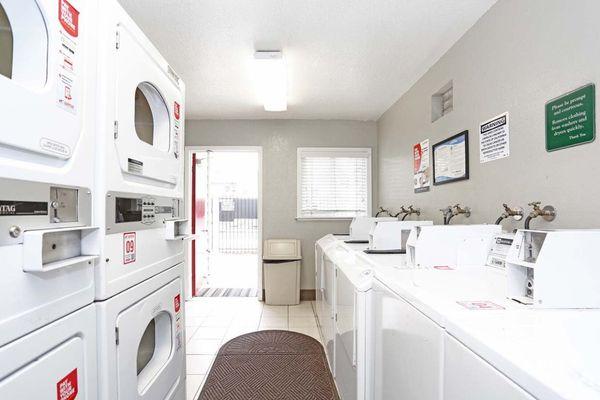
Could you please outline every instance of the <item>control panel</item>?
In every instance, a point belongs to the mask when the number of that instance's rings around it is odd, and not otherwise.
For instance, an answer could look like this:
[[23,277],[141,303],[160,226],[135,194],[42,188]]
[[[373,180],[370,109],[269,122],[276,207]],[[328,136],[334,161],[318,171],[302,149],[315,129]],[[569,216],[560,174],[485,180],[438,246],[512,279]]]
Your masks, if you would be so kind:
[[91,190],[84,188],[52,185],[45,183],[0,178],[0,186],[2,190],[0,197],[0,245],[19,244],[23,242],[23,236],[24,232],[35,230],[44,230],[87,226],[91,225]]
[[106,203],[106,234],[147,229],[163,228],[165,221],[180,217],[183,213],[183,200],[178,198],[173,198],[157,196],[149,196],[140,194],[122,193],[112,192],[107,194]]
[[503,269],[507,268],[506,267],[506,258],[514,239],[514,233],[508,233],[506,234],[502,234],[495,237],[488,255],[486,265],[492,267]]

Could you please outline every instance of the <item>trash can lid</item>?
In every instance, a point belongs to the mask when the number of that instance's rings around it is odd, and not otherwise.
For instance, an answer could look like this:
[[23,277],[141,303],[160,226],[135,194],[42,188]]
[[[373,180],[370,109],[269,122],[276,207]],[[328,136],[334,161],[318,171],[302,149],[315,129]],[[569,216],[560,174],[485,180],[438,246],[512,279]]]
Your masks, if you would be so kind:
[[269,239],[264,241],[263,252],[263,260],[301,260],[301,241],[296,239]]

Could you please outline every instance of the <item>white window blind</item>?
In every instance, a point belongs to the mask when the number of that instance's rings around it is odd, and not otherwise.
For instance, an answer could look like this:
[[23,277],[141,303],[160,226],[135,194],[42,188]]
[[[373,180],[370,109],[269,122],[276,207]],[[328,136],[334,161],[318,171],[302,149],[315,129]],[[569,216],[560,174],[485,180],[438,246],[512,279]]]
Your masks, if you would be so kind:
[[370,179],[371,154],[370,149],[335,149],[299,148],[298,153],[298,218],[349,218],[370,215],[371,184]]

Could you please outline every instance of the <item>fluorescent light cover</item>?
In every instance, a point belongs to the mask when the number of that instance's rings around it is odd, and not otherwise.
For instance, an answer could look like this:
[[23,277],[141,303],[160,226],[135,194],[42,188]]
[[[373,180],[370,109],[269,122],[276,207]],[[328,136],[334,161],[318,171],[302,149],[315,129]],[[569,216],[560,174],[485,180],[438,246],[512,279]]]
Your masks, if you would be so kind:
[[255,54],[255,77],[257,89],[260,100],[263,104],[266,111],[287,111],[287,73],[285,61],[281,51],[257,51]]

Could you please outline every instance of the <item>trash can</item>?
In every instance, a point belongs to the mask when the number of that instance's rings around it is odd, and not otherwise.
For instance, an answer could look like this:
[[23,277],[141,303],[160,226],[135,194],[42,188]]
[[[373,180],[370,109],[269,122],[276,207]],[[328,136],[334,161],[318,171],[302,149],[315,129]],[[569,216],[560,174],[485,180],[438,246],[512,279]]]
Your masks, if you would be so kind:
[[272,239],[265,240],[263,248],[263,270],[265,293],[265,303],[271,305],[295,305],[300,303],[300,282],[301,260],[301,244],[300,240],[292,239]]

